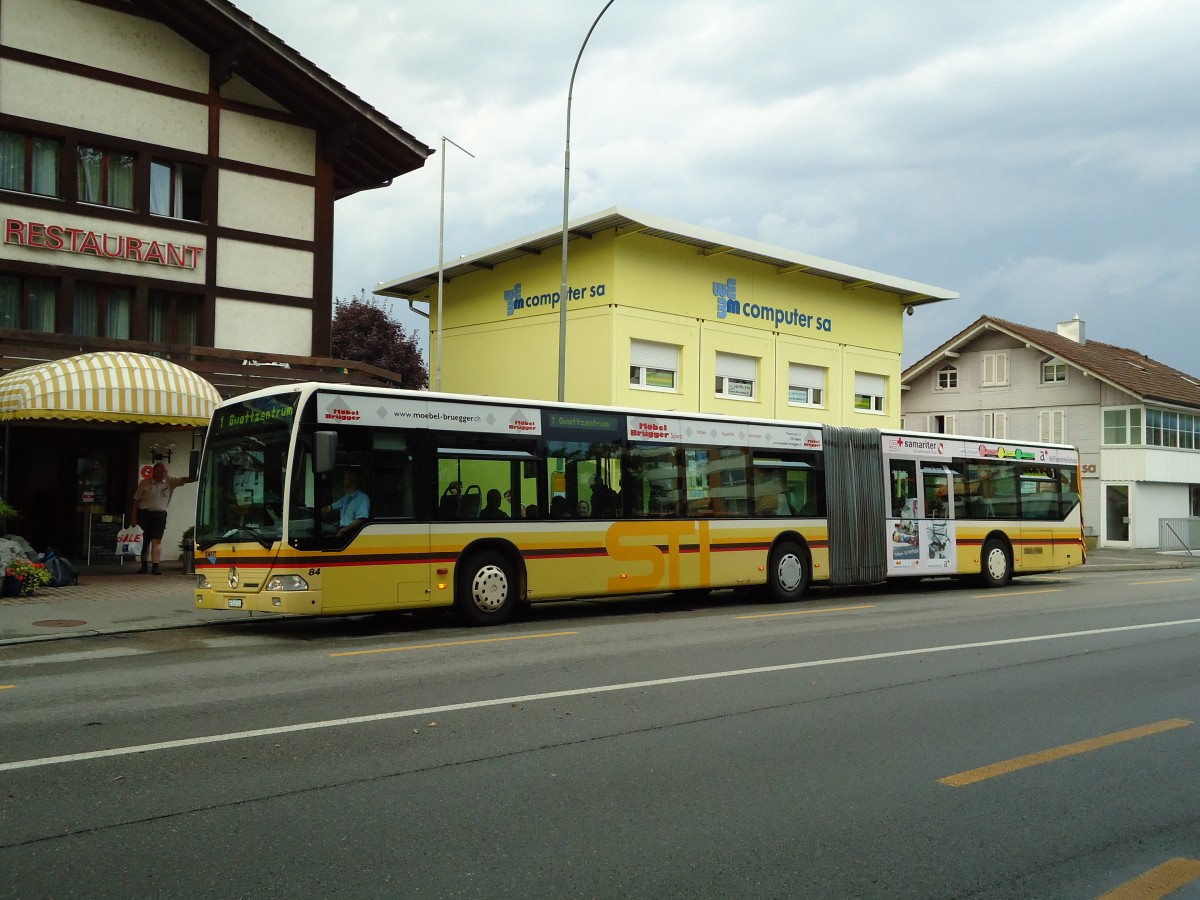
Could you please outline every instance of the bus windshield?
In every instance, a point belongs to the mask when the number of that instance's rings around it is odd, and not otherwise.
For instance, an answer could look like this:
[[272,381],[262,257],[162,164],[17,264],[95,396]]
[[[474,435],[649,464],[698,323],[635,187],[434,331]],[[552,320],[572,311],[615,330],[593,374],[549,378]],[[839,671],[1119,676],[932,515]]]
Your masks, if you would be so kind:
[[282,538],[284,483],[289,446],[299,393],[288,393],[253,399],[221,407],[213,418],[206,443],[204,468],[201,473],[195,537],[198,549],[203,550],[220,541],[256,541],[266,548]]

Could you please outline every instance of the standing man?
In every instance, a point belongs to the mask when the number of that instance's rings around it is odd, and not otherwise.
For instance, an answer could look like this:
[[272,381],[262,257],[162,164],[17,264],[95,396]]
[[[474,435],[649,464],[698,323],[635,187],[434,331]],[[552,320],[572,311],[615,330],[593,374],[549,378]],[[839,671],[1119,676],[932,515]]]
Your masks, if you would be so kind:
[[160,575],[161,542],[167,519],[167,509],[174,489],[193,480],[186,477],[170,478],[165,462],[154,463],[152,476],[141,480],[135,491],[130,523],[131,527],[142,526],[144,537],[139,574],[146,574],[148,570],[147,562],[148,556],[152,562],[152,574]]

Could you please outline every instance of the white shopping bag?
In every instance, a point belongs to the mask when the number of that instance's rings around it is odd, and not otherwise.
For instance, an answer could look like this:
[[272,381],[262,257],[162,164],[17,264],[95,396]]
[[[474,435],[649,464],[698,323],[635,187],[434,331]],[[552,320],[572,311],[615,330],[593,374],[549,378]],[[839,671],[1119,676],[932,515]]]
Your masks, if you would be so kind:
[[144,533],[140,526],[133,526],[119,530],[117,537],[116,555],[121,556],[132,556],[136,558],[141,558],[144,540]]

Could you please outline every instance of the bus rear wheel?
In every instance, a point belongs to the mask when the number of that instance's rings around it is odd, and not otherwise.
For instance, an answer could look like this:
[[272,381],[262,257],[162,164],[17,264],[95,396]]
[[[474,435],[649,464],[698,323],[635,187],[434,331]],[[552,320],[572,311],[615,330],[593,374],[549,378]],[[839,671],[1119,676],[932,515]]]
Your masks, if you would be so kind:
[[995,588],[1006,586],[1011,580],[1013,573],[1013,568],[1011,556],[1004,542],[992,537],[984,543],[982,554],[980,579],[985,586]]
[[801,599],[807,591],[810,578],[810,571],[807,554],[802,546],[793,541],[782,541],[772,551],[769,557],[766,590],[769,599],[779,602],[795,601]]
[[470,625],[490,625],[504,623],[512,617],[517,607],[516,582],[512,566],[502,554],[490,551],[470,557],[460,569],[459,586],[455,599],[456,610]]

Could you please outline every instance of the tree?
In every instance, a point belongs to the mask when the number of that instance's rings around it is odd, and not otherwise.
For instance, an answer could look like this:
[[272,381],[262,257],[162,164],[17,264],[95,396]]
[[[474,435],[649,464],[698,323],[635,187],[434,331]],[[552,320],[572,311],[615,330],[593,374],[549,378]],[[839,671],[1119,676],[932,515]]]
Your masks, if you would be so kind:
[[391,318],[376,298],[368,298],[362,292],[346,301],[338,298],[331,327],[331,353],[336,358],[367,363],[400,375],[400,387],[413,389],[423,389],[429,387],[428,370],[414,336],[408,336],[401,325]]

